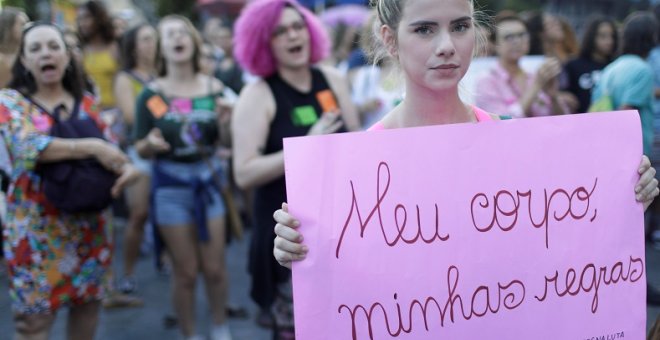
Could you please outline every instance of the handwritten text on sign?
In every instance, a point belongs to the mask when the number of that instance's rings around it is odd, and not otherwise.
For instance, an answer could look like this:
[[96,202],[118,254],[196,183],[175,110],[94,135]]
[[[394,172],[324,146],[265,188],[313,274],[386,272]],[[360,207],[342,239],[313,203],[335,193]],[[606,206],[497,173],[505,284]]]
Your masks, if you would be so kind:
[[285,140],[287,190],[291,213],[301,220],[301,231],[310,250],[307,260],[294,264],[294,296],[297,339],[581,339],[612,335],[641,339],[645,331],[645,280],[642,207],[633,198],[641,152],[640,122],[635,111],[382,131]]

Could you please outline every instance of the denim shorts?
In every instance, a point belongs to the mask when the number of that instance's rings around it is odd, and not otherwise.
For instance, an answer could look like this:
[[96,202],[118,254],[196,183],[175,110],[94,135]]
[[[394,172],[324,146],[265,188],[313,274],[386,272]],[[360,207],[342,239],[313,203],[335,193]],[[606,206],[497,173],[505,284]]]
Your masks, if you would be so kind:
[[[186,224],[193,224],[195,221],[195,195],[192,188],[186,187],[161,187],[156,189],[154,197],[155,211],[154,211],[156,222],[160,227],[163,227]],[[205,162],[191,163],[183,163],[167,161],[159,161],[158,164],[162,172],[172,177],[187,181],[197,177],[203,180],[207,180],[211,178],[211,170]],[[219,218],[225,215],[226,211],[224,202],[218,190],[213,187],[206,188],[210,194],[211,198],[206,207],[206,214],[207,220]],[[213,163],[213,168],[217,171],[222,168],[219,161]]]

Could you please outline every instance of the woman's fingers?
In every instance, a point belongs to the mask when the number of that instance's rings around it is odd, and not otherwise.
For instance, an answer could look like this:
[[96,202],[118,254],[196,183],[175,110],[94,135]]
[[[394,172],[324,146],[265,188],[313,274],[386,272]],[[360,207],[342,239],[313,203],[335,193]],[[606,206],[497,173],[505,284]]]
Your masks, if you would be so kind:
[[647,171],[650,167],[651,169],[651,163],[649,159],[646,155],[643,155],[642,159],[639,166],[638,172],[640,175]]
[[289,213],[282,209],[278,209],[273,215],[274,219],[277,223],[294,228],[296,228],[300,226],[300,222],[294,218]]
[[647,170],[643,172],[635,187],[635,192],[639,200],[639,197],[643,196],[643,193],[651,183],[655,183],[655,186],[657,186],[657,180],[655,180],[656,169],[652,168],[648,168]]
[[275,234],[279,237],[281,237],[292,242],[302,243],[304,237],[297,231],[291,227],[280,223],[277,223],[274,228]]
[[648,200],[653,200],[654,196],[653,194],[656,188],[658,188],[658,180],[654,178],[649,182],[648,182],[636,196],[637,200],[641,202],[644,202]]
[[305,245],[295,242],[293,242],[282,237],[276,237],[274,243],[275,248],[284,252],[299,255],[303,255],[307,253],[309,249]]

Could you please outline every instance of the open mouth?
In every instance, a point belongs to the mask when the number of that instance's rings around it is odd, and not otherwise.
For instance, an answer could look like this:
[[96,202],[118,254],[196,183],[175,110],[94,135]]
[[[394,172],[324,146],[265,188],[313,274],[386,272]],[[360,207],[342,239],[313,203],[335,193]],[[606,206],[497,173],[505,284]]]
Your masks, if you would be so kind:
[[174,47],[174,51],[178,53],[180,53],[184,51],[185,47],[182,45],[178,45]]
[[303,47],[301,46],[295,46],[290,48],[287,50],[291,53],[298,53],[302,51]]
[[46,64],[41,67],[41,71],[44,72],[52,71],[56,69],[55,65],[50,64]]

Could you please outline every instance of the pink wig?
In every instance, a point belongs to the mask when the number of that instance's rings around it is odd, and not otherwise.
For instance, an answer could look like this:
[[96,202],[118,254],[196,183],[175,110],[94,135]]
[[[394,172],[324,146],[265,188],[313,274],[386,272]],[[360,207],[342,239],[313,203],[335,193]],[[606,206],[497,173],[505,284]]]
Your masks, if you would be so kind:
[[256,0],[246,5],[236,22],[234,33],[234,56],[242,67],[257,76],[266,77],[275,73],[277,63],[270,47],[273,31],[285,6],[290,6],[301,14],[306,24],[310,38],[310,63],[314,64],[322,60],[329,54],[329,40],[322,24],[314,14],[293,0]]

